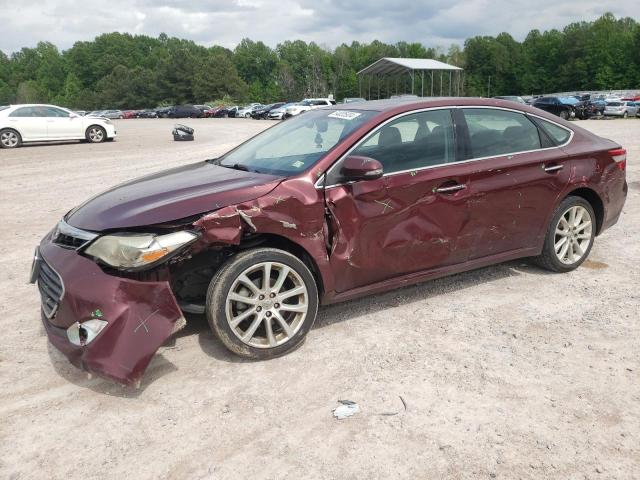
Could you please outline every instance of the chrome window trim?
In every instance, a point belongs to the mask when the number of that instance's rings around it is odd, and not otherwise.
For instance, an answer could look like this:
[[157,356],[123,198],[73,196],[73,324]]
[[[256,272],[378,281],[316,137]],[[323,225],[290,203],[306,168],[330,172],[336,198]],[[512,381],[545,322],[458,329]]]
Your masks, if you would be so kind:
[[570,132],[568,140],[562,144],[554,146],[524,151],[505,153],[498,155],[474,158],[455,162],[445,163],[383,174],[382,177],[421,171],[431,169],[468,163],[500,157],[510,157],[523,154],[560,148],[569,144],[572,140],[574,136],[574,131],[569,128],[554,121],[533,113],[523,111],[506,107],[475,105],[463,106],[457,105],[455,106],[450,106],[430,107],[401,113],[388,119],[382,123],[378,125],[359,140],[346,152],[337,159],[326,172],[323,173],[313,186],[317,189],[326,189],[353,183],[356,181],[345,182],[328,185],[323,185],[323,181],[342,160],[385,125],[393,121],[408,115],[430,111],[447,109],[451,110],[458,109],[491,109],[507,111],[518,113],[525,116],[531,116],[550,123]]

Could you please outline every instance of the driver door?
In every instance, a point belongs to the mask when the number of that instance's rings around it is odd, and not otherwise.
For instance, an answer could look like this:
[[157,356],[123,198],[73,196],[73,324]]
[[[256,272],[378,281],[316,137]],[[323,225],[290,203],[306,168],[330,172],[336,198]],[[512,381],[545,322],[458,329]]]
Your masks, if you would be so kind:
[[333,242],[330,258],[338,293],[395,277],[465,262],[470,244],[467,228],[469,221],[469,206],[466,186],[472,167],[467,164],[455,164],[456,152],[454,126],[450,109],[439,109],[404,115],[376,129],[349,154],[373,158],[382,163],[384,174],[380,179],[345,182],[336,174],[340,169],[339,162],[328,175],[325,196],[330,215]]
[[84,134],[82,121],[79,116],[73,115],[66,111],[55,107],[41,107],[44,111],[47,127],[47,135],[49,139],[62,139],[83,138]]

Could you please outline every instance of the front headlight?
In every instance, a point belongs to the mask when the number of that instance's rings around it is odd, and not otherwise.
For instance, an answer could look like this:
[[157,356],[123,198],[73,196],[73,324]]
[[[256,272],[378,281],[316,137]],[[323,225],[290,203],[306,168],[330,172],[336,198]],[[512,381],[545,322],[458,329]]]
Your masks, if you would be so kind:
[[179,249],[195,241],[198,237],[197,233],[186,231],[180,231],[164,235],[146,234],[124,234],[108,235],[98,238],[86,249],[85,253],[113,267],[124,269],[134,269],[146,266],[157,262]]

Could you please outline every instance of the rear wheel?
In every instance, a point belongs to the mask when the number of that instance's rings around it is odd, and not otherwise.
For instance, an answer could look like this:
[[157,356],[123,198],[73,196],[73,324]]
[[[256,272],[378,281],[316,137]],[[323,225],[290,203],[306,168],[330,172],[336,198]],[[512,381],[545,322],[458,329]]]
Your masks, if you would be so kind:
[[0,148],[16,148],[21,145],[22,141],[20,134],[16,131],[12,129],[5,129],[0,131]]
[[559,117],[565,120],[566,120],[570,117],[569,116],[568,112],[563,110],[562,112],[561,110]]
[[625,119],[628,118],[628,112],[625,111],[623,114],[623,118]]
[[542,253],[536,260],[539,265],[554,272],[568,272],[582,264],[589,254],[594,241],[596,228],[595,215],[593,209],[589,203],[581,197],[569,196],[559,204],[555,212],[550,224],[546,235]]
[[300,345],[315,321],[318,304],[318,290],[313,276],[307,266],[296,257],[284,251],[270,248],[248,250],[230,259],[214,276],[207,291],[206,313],[210,326],[227,348],[242,357],[263,360],[283,355]]
[[91,143],[100,143],[106,140],[106,131],[102,127],[95,125],[88,127],[85,136],[87,141]]

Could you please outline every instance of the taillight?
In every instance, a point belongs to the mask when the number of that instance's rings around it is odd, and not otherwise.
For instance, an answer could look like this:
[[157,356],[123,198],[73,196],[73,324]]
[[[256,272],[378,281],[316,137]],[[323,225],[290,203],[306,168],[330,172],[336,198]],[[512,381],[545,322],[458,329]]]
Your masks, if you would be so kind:
[[618,149],[614,149],[607,152],[610,156],[616,163],[619,169],[624,171],[626,167],[626,151],[623,147]]

